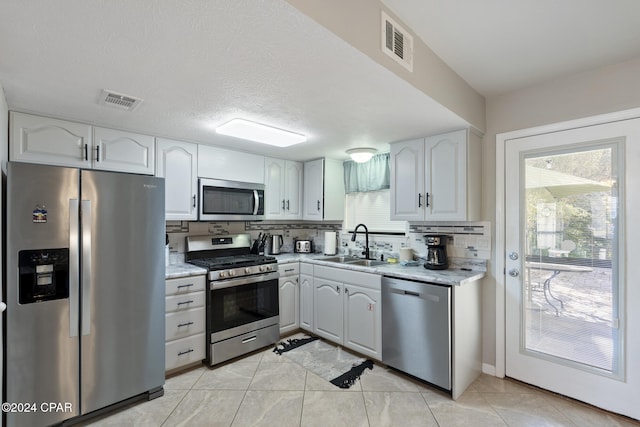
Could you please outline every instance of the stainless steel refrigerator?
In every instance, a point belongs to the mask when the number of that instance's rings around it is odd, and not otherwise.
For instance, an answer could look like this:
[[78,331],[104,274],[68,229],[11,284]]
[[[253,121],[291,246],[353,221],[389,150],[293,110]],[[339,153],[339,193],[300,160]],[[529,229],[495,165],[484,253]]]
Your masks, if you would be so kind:
[[[156,177],[10,162],[7,170],[5,297],[7,305],[5,321],[4,398],[6,402],[34,404],[29,412],[7,412],[6,419],[7,426],[45,426],[83,415],[136,396],[152,398],[163,395],[164,373],[164,226],[164,180]],[[53,411],[49,403],[62,404]]]

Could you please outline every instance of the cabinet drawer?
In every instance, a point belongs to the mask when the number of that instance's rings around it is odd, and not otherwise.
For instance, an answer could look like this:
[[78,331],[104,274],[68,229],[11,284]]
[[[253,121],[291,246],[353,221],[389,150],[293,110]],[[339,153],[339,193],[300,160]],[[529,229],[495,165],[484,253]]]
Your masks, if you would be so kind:
[[192,276],[180,278],[170,279],[166,279],[166,295],[175,295],[184,294],[189,292],[200,291],[205,291],[205,286],[206,280],[204,275],[199,276]]
[[203,360],[205,357],[205,335],[204,333],[169,342],[165,346],[165,370],[168,371],[174,369],[196,362]]
[[165,325],[166,340],[169,341],[200,333],[204,333],[205,329],[205,308],[198,308],[189,310],[170,313],[166,314]]
[[381,290],[381,275],[374,273],[370,273],[345,269],[343,268],[336,268],[316,265],[314,268],[314,277],[326,279],[342,283],[353,284],[377,290]]
[[184,311],[195,308],[204,307],[205,305],[205,292],[194,292],[189,294],[170,296],[166,296],[166,311],[167,313],[179,311]]
[[280,277],[293,276],[298,275],[300,270],[299,266],[299,262],[295,262],[293,263],[289,263],[283,264],[278,266],[278,270],[280,274]]
[[314,264],[312,264],[304,262],[299,262],[300,268],[300,272],[301,274],[305,274],[313,276],[314,272]]

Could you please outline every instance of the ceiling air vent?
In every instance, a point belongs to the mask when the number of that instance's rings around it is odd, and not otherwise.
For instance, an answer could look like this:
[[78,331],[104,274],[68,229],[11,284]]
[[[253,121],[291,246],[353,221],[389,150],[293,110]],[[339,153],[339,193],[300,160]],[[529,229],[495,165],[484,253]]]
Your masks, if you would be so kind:
[[413,38],[406,30],[402,28],[385,13],[382,11],[382,51],[411,72],[413,71]]
[[103,90],[100,99],[100,104],[111,106],[117,108],[128,111],[132,111],[144,100],[126,95],[121,94],[111,91]]

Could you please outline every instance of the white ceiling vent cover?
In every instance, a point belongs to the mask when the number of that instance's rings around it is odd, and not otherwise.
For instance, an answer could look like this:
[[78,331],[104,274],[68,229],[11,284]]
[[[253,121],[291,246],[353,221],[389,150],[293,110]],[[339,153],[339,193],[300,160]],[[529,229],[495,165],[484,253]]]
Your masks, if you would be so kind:
[[143,100],[141,99],[107,90],[103,90],[100,97],[100,104],[110,106],[124,110],[129,111],[134,111],[137,107]]
[[389,17],[386,13],[382,12],[382,17],[381,21],[382,25],[381,39],[382,45],[382,51],[411,72],[413,71],[413,37],[404,29]]

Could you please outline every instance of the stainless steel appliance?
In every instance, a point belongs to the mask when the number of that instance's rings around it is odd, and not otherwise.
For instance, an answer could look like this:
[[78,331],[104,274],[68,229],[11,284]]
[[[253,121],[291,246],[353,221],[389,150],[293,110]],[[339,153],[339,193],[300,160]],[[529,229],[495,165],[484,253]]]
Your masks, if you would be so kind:
[[383,277],[381,298],[382,304],[382,359],[383,363],[447,390],[451,390],[451,288],[447,286]]
[[310,240],[296,240],[294,244],[294,252],[297,253],[311,253],[313,249],[312,248],[312,241]]
[[247,221],[260,220],[264,219],[264,194],[265,186],[261,184],[199,178],[199,195],[200,199],[199,214],[199,219],[209,221]]
[[211,366],[277,342],[279,338],[279,277],[277,260],[273,257],[250,253],[251,245],[249,234],[221,236],[188,236],[186,243],[186,262],[208,269],[209,288],[207,294],[207,361]]
[[283,245],[283,235],[271,235],[267,238],[266,253],[271,255],[275,255],[280,254],[280,251]]
[[[7,174],[6,231],[7,235],[5,295],[6,299],[4,371],[4,398],[9,402],[36,404],[36,410],[29,412],[6,412],[6,426],[44,426],[81,416],[135,396],[157,397],[163,395],[164,373],[164,180],[155,177],[9,162]],[[39,405],[57,401],[64,405],[60,411],[43,410]]]
[[448,260],[446,247],[449,236],[445,235],[424,235],[427,248],[427,256],[423,267],[427,269],[438,270],[447,269],[449,264]]

